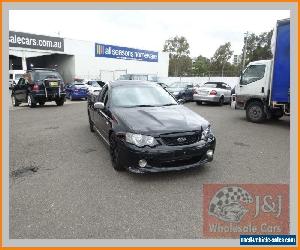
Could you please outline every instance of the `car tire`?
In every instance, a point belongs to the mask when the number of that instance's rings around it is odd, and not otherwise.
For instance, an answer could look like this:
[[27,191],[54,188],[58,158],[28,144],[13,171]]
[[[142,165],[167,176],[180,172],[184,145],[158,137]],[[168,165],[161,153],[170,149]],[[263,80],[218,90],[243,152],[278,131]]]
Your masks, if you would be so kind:
[[224,98],[225,97],[221,96],[218,103],[219,106],[223,106],[224,104]]
[[31,94],[28,94],[27,97],[27,103],[30,108],[32,108],[36,107],[36,103],[34,99]]
[[266,119],[266,115],[264,111],[264,108],[262,103],[258,101],[254,101],[250,103],[249,103],[246,108],[246,117],[248,121],[255,123],[261,123]]
[[40,107],[41,106],[44,106],[45,102],[39,102]]
[[201,105],[202,103],[202,101],[196,101],[197,105]]
[[55,101],[57,105],[58,106],[63,106],[65,100],[63,99],[65,98],[62,98]]
[[115,135],[112,133],[109,138],[110,144],[110,154],[113,167],[116,171],[123,171],[124,169],[119,158],[119,149],[117,144],[116,141]]
[[14,106],[16,107],[20,105],[20,103],[16,100],[15,96],[12,96],[13,107]]

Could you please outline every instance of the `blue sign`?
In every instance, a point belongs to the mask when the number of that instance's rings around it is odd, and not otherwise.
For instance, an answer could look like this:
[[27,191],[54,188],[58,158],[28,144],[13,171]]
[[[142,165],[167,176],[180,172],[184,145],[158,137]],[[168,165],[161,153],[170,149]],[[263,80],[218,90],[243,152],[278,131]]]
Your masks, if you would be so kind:
[[153,51],[143,50],[131,48],[115,46],[111,45],[99,44],[95,43],[95,56],[98,57],[114,58],[115,59],[134,60],[150,62],[158,62],[158,52]]

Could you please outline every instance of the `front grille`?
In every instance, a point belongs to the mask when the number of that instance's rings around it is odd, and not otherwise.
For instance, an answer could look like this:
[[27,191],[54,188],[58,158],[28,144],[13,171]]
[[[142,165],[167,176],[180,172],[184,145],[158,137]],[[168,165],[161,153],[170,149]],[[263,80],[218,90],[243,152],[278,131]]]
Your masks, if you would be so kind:
[[161,137],[163,141],[166,145],[171,146],[187,145],[195,143],[201,140],[201,131],[196,131],[196,132],[178,133],[171,134],[165,135],[161,135]]

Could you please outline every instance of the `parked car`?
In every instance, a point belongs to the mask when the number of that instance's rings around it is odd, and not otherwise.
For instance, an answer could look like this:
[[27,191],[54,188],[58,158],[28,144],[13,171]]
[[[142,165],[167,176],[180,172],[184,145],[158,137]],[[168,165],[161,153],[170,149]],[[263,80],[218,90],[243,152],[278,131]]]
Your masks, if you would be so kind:
[[55,101],[58,107],[64,104],[65,99],[64,82],[60,74],[56,70],[48,69],[34,68],[36,69],[27,70],[25,74],[20,78],[17,84],[13,86],[12,91],[13,106],[18,106],[22,103],[27,103],[29,107],[34,108],[38,102],[40,106],[44,106],[45,102]]
[[72,101],[76,99],[87,99],[88,89],[84,83],[78,82],[74,82],[67,85],[66,86],[66,98],[70,99],[70,101]]
[[86,84],[86,85],[89,93],[98,92],[100,92],[102,88],[105,84],[105,82],[101,81],[92,80],[84,83]]
[[84,83],[88,87],[96,83],[102,87],[105,85],[105,82],[100,80],[84,80],[80,82]]
[[191,101],[193,100],[194,88],[193,83],[185,82],[176,82],[169,84],[166,89],[178,100],[181,99],[185,102],[186,101]]
[[227,84],[223,82],[208,82],[198,88],[195,89],[195,94],[194,92],[193,99],[198,103],[196,104],[201,104],[202,102],[206,102],[217,103],[221,106],[225,103],[230,103],[231,93],[231,87]]
[[188,108],[179,104],[176,100],[169,92],[157,85],[141,81],[123,81],[125,80],[108,83],[103,87],[101,93],[97,97],[94,102],[88,102],[88,115],[91,132],[97,132],[109,147],[113,168],[118,171],[126,169],[135,173],[156,172],[177,170],[181,170],[196,167],[213,160],[214,153],[216,142],[215,138],[211,131],[210,124],[205,119]]

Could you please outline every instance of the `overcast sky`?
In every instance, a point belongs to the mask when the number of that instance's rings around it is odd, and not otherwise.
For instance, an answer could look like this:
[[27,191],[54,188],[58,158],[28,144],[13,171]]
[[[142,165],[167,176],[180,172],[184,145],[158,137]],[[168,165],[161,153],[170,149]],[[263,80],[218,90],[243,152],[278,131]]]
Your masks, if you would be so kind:
[[278,19],[288,18],[291,13],[287,10],[173,10],[82,10],[15,10],[9,12],[9,29],[13,31],[19,31],[54,36],[58,36],[58,31],[62,37],[93,41],[108,44],[151,50],[161,51],[166,40],[177,35],[186,37],[190,45],[191,56],[195,57],[201,54],[202,55],[210,58],[218,47],[226,42],[231,42],[235,54],[240,54],[243,46],[243,34],[247,31],[257,33],[268,31],[272,29]]

